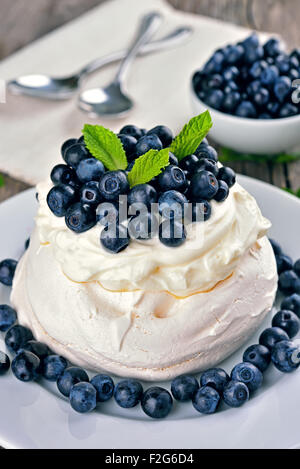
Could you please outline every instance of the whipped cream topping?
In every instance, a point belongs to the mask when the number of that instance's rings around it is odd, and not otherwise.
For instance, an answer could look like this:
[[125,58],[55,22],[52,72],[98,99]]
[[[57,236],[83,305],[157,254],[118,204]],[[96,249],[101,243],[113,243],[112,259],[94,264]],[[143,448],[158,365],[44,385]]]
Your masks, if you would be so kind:
[[58,262],[53,256],[53,251],[40,246],[37,229],[31,238],[30,247],[18,265],[14,281],[11,300],[18,313],[20,323],[31,328],[36,338],[49,345],[52,350],[68,358],[73,363],[97,371],[105,371],[122,376],[148,380],[171,379],[179,374],[200,371],[216,365],[240,347],[255,331],[272,307],[277,287],[277,272],[273,249],[265,236],[242,256],[233,274],[210,291],[193,295],[183,299],[178,299],[166,292],[137,291],[133,292],[111,292],[103,289],[98,282],[78,283],[69,280],[63,273]]
[[187,241],[178,248],[169,248],[162,244],[157,237],[147,241],[132,241],[127,249],[117,254],[112,254],[104,250],[100,243],[100,234],[103,227],[98,225],[83,234],[75,234],[67,228],[64,218],[58,218],[49,210],[46,200],[47,195],[52,185],[50,180],[38,185],[39,207],[36,222],[41,249],[50,250],[65,275],[74,282],[85,282],[98,281],[101,287],[109,291],[143,291],[168,292],[178,297],[185,297],[195,293],[209,290],[234,272],[242,258],[256,242],[264,236],[270,227],[270,223],[262,215],[254,198],[238,184],[233,187],[227,200],[222,203],[212,202],[212,217],[204,223],[193,223],[187,227]]

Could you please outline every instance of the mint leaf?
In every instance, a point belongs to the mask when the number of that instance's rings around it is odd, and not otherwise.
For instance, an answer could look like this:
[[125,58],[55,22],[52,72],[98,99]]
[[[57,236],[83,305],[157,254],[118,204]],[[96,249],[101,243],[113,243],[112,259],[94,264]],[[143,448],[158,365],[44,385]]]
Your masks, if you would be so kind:
[[212,120],[209,111],[205,111],[205,112],[191,119],[188,124],[185,125],[177,137],[173,141],[170,148],[170,151],[175,154],[179,161],[188,155],[194,153],[204,138],[212,127]]
[[128,177],[129,183],[131,188],[136,185],[146,183],[152,180],[156,176],[160,174],[165,167],[169,165],[169,148],[167,148],[159,151],[157,150],[149,150],[148,152],[136,159],[135,163],[131,171],[129,172]]
[[0,187],[4,186],[4,178],[2,174],[0,174]]
[[102,162],[109,171],[121,169],[122,170],[126,169],[128,164],[125,152],[120,139],[110,130],[98,125],[93,125],[85,124],[83,130],[84,140],[87,147],[90,152],[94,157]]

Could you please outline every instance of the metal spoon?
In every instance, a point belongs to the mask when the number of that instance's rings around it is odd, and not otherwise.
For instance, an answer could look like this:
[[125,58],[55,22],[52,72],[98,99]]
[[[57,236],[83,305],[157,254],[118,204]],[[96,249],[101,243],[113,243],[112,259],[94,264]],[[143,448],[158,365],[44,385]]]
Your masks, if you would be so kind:
[[[22,76],[14,80],[9,81],[7,85],[10,92],[14,94],[25,95],[42,99],[61,100],[71,99],[78,91],[81,86],[84,79],[90,74],[106,66],[119,61],[126,57],[127,50],[121,50],[97,59],[91,62],[85,66],[79,71],[73,75],[66,77],[58,78],[50,77],[46,75],[30,75]],[[173,47],[180,44],[190,37],[193,31],[191,27],[180,27],[175,29],[169,34],[158,40],[153,41],[146,44],[140,49],[139,56],[143,56],[148,54]]]
[[78,104],[79,108],[93,116],[122,116],[128,113],[134,106],[133,100],[128,96],[124,90],[124,81],[130,67],[137,55],[140,49],[151,37],[157,28],[157,24],[160,19],[160,17],[154,13],[145,16],[142,20],[137,35],[129,49],[126,57],[122,60],[121,64],[113,81],[103,88],[99,88],[85,92],[79,98]]

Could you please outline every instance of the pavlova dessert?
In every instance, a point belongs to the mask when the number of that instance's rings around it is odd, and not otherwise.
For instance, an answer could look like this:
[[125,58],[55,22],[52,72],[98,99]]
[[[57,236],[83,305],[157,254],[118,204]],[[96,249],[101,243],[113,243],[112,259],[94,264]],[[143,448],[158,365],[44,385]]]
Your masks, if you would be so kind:
[[104,370],[120,376],[150,380],[165,380],[185,373],[201,371],[216,365],[240,347],[256,330],[272,307],[277,289],[277,270],[273,250],[266,236],[271,224],[262,215],[254,198],[237,183],[234,172],[218,163],[217,153],[204,139],[212,124],[208,112],[192,119],[175,139],[169,129],[161,125],[147,132],[134,126],[125,126],[118,135],[100,126],[85,125],[81,139],[69,139],[62,147],[63,163],[54,167],[50,178],[37,186],[39,209],[29,247],[17,267],[12,290],[12,304],[18,312],[19,323],[31,329],[35,337],[74,364],[96,371]]

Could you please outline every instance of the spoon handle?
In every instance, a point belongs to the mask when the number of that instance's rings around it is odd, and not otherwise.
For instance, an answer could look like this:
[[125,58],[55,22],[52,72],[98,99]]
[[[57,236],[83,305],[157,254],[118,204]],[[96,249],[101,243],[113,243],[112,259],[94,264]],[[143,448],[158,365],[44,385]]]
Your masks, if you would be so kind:
[[122,61],[114,80],[115,83],[121,84],[125,78],[130,66],[136,57],[141,47],[150,40],[151,36],[155,33],[161,23],[162,18],[161,13],[153,12],[146,15],[142,18],[141,23],[136,36],[128,50],[128,51],[125,57]]
[[[157,40],[149,42],[143,45],[139,51],[138,56],[143,56],[153,52],[156,52],[176,46],[180,44],[190,37],[193,32],[192,28],[188,26],[183,26],[174,29],[171,33]],[[127,51],[125,50],[122,50],[115,52],[94,60],[82,68],[78,73],[81,79],[85,76],[94,72],[100,69],[105,66],[121,60],[125,58]]]

